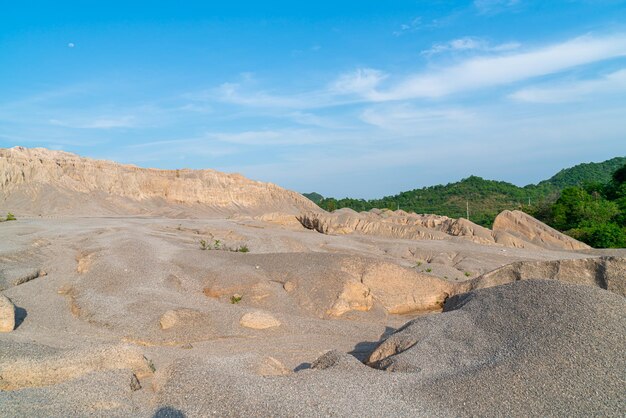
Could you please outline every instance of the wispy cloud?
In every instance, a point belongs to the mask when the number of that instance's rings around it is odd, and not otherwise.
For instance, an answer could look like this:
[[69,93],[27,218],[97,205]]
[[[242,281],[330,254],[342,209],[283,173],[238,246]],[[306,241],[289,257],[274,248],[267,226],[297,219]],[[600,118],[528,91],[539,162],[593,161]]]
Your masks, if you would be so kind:
[[480,14],[494,14],[502,12],[521,5],[523,1],[519,0],[474,0],[473,4]]
[[50,119],[49,123],[53,125],[69,128],[86,129],[103,129],[126,128],[131,128],[136,126],[136,118],[133,116],[119,116],[117,117],[98,117],[93,119],[82,121],[77,121],[73,120],[71,121],[54,119]]
[[419,30],[422,25],[422,17],[416,17],[405,23],[401,24],[399,28],[393,32],[393,36],[400,36],[406,33],[410,33]]
[[494,45],[483,39],[474,37],[464,37],[441,43],[436,43],[430,48],[421,52],[422,55],[427,56],[431,56],[446,52],[464,52],[468,51],[483,52],[499,52],[510,51],[519,48],[522,44],[515,42],[511,42]]
[[330,91],[339,94],[355,94],[365,96],[372,94],[382,81],[388,77],[388,75],[379,70],[368,68],[361,68],[349,73],[340,75],[336,81],[332,83]]
[[384,104],[371,106],[365,109],[360,115],[360,119],[367,124],[398,134],[405,135],[414,135],[427,132],[440,131],[446,126],[462,124],[466,126],[473,124],[480,124],[481,117],[473,110],[460,107],[442,107],[438,108],[428,107],[418,107],[409,103],[399,103],[397,104]]
[[530,87],[518,90],[509,96],[513,99],[526,102],[545,103],[562,103],[582,100],[591,96],[614,94],[623,95],[626,91],[626,68],[604,76],[600,78],[588,80],[579,80],[562,83],[556,85],[536,87]]
[[459,92],[499,86],[565,71],[575,67],[617,57],[626,56],[626,35],[622,34],[602,37],[584,36],[560,43],[525,51],[494,56],[478,57],[465,60],[455,65],[438,70],[415,74],[385,90],[367,95],[371,99],[381,101],[440,97]]

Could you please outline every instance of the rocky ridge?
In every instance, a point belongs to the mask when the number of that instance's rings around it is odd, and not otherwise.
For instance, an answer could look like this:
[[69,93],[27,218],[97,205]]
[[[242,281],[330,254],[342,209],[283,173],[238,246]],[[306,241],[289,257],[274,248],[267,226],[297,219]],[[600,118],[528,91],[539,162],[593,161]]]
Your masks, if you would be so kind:
[[278,209],[282,212],[294,213],[319,210],[316,205],[299,194],[269,183],[264,183],[250,180],[238,174],[227,174],[212,170],[193,170],[189,169],[171,170],[150,169],[81,157],[70,153],[37,148],[14,147],[9,149],[0,149],[0,205],[21,215],[68,215],[91,216],[119,214],[172,215],[182,216],[215,212],[223,214],[232,213],[263,213]]

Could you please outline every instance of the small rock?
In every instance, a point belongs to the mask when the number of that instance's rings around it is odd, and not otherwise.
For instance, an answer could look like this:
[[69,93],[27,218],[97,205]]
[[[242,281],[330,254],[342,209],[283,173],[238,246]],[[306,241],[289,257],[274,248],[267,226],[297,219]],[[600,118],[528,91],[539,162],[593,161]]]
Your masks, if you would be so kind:
[[258,375],[265,376],[282,376],[291,374],[293,371],[284,366],[281,362],[276,359],[272,357],[265,357],[260,363],[257,367],[256,371]]
[[281,326],[281,322],[269,313],[261,311],[255,311],[244,314],[240,321],[240,325],[244,327],[255,329],[264,329]]
[[14,330],[15,326],[15,307],[9,298],[0,293],[0,332],[10,332]]
[[161,329],[166,330],[171,328],[175,326],[188,325],[197,321],[203,317],[202,313],[195,310],[183,308],[178,308],[180,309],[169,310],[165,312],[162,316],[159,321]]

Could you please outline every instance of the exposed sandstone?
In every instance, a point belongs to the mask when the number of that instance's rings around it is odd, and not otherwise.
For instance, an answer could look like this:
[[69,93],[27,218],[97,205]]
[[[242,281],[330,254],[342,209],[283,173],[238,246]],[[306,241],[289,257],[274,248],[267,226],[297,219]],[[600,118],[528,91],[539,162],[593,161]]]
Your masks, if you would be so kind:
[[626,259],[615,257],[599,257],[601,258],[571,259],[548,261],[521,261],[512,263],[494,270],[472,280],[458,285],[457,292],[466,292],[471,290],[497,286],[520,280],[543,279],[556,280],[569,283],[594,286],[611,291],[626,297]]
[[424,240],[423,239],[441,240],[453,237],[459,237],[483,244],[494,244],[495,242],[491,235],[491,231],[464,219],[455,219],[437,215],[427,215],[409,214],[403,211],[384,211],[376,210],[358,213],[348,208],[344,208],[330,213],[316,211],[299,215],[298,219],[306,228],[315,230],[322,233],[340,235],[355,233],[393,238]]
[[498,215],[494,220],[493,229],[494,233],[505,232],[513,236],[541,247],[556,249],[575,250],[587,249],[592,248],[587,245],[572,238],[554,229],[523,212],[518,210],[512,211],[505,210]]
[[96,371],[119,369],[130,369],[139,379],[152,374],[154,369],[138,348],[124,345],[102,347],[86,350],[74,350],[62,351],[54,354],[35,357],[24,357],[10,358],[0,363],[0,390],[14,390],[27,387],[34,387],[47,386],[75,378]]

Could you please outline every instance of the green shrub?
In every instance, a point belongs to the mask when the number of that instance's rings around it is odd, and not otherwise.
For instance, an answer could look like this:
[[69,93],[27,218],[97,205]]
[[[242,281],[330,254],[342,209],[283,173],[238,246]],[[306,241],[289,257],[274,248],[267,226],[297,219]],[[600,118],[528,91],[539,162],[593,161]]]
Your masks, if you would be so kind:
[[13,214],[9,212],[6,217],[6,221],[12,221],[16,220],[16,218]]

